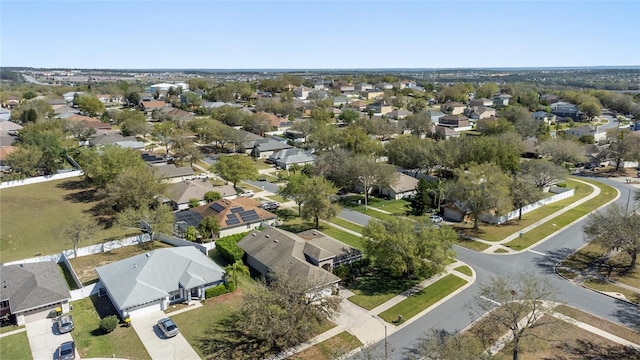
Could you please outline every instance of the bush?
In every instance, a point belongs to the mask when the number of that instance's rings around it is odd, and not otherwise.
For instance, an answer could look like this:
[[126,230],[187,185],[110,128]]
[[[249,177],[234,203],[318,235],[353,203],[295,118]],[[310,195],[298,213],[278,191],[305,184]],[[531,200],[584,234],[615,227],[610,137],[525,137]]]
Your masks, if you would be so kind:
[[112,315],[104,318],[100,320],[99,324],[99,328],[106,333],[109,333],[113,331],[117,326],[119,322],[118,316]]
[[213,297],[219,296],[225,294],[229,292],[225,286],[226,285],[221,284],[211,288],[206,289],[205,292],[205,298],[207,299]]
[[228,262],[233,263],[242,259],[244,255],[244,251],[236,243],[241,240],[247,233],[242,233],[240,234],[236,234],[221,238],[216,241],[216,248],[220,255],[228,261]]
[[226,290],[227,288],[227,292],[232,292],[234,291],[236,287],[235,286],[235,282],[232,280],[228,280],[226,284],[225,285]]

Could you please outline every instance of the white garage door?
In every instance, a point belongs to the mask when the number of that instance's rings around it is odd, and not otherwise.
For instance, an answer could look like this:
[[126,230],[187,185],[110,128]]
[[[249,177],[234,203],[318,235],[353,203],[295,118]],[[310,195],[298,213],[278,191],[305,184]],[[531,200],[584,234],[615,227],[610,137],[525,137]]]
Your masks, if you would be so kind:
[[55,311],[56,308],[60,306],[59,304],[55,304],[53,305],[49,305],[49,306],[38,309],[32,310],[24,313],[25,321],[26,323],[30,323],[36,321],[46,319],[48,315],[49,315],[51,311]]
[[129,309],[128,312],[131,318],[135,318],[138,317],[155,312],[161,311],[160,301],[156,302],[142,305],[141,306]]

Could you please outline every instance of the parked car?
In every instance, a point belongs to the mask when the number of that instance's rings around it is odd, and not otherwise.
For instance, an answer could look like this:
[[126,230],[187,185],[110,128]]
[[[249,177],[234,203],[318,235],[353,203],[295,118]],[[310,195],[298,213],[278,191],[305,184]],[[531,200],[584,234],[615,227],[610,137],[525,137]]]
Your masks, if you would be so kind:
[[443,220],[444,219],[440,216],[436,215],[430,215],[429,220],[436,224],[442,222]]
[[240,194],[241,197],[251,197],[255,196],[255,194],[253,190],[249,190],[247,191],[243,192],[245,193]]
[[70,332],[74,329],[74,325],[73,320],[71,315],[62,315],[58,317],[57,322],[58,330],[60,334],[62,334]]
[[275,201],[266,201],[268,202],[263,202],[260,206],[261,208],[269,211],[276,210],[280,207],[280,203],[279,203]]
[[165,338],[168,338],[176,336],[179,332],[179,330],[176,324],[169,318],[164,318],[160,320],[159,320],[157,324],[159,328],[162,332]]
[[57,358],[60,360],[74,360],[75,358],[75,345],[74,341],[70,341],[62,343],[58,349],[58,354]]

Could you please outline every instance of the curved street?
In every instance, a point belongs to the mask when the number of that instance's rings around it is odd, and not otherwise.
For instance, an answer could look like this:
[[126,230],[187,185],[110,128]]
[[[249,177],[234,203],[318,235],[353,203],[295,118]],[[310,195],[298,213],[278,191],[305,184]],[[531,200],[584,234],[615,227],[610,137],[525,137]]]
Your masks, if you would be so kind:
[[[455,246],[457,258],[473,267],[477,274],[477,282],[438,307],[436,311],[432,311],[408,325],[399,329],[388,338],[391,351],[390,358],[397,359],[406,359],[416,346],[417,342],[428,329],[444,329],[450,331],[458,331],[465,328],[474,320],[470,315],[470,307],[477,295],[478,283],[484,283],[495,274],[507,275],[523,270],[534,272],[540,276],[548,278],[559,290],[558,300],[587,312],[626,326],[634,326],[640,323],[640,310],[636,306],[581,287],[564,280],[555,274],[554,265],[581,247],[585,244],[582,228],[587,218],[585,218],[562,230],[544,242],[526,251],[512,255],[496,255],[484,254],[461,247]],[[622,206],[626,206],[629,190],[636,189],[629,185],[607,179],[598,178],[594,179],[615,187],[621,192],[616,202]],[[384,348],[384,340],[375,345],[376,350]]]

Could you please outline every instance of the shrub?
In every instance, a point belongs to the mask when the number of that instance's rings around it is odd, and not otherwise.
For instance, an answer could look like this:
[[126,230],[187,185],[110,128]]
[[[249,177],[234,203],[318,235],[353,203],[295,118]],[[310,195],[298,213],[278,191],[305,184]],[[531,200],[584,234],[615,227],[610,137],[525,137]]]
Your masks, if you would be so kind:
[[188,204],[189,208],[193,208],[199,206],[200,204],[200,200],[196,198],[192,198],[190,199]]
[[226,282],[225,287],[227,290],[227,292],[232,292],[234,291],[236,287],[235,286],[235,282],[231,279]]
[[118,316],[112,315],[101,319],[99,323],[99,328],[106,333],[110,333],[111,332],[116,328],[119,322]]
[[214,191],[209,191],[204,194],[204,200],[208,203],[216,201],[222,199],[222,195],[218,192]]
[[220,255],[224,258],[231,263],[235,262],[242,259],[244,252],[237,244],[247,233],[242,233],[240,234],[236,234],[221,238],[216,241],[216,248]]
[[228,292],[226,287],[222,284],[211,288],[206,289],[205,292],[205,298],[209,298],[219,296],[227,293]]

